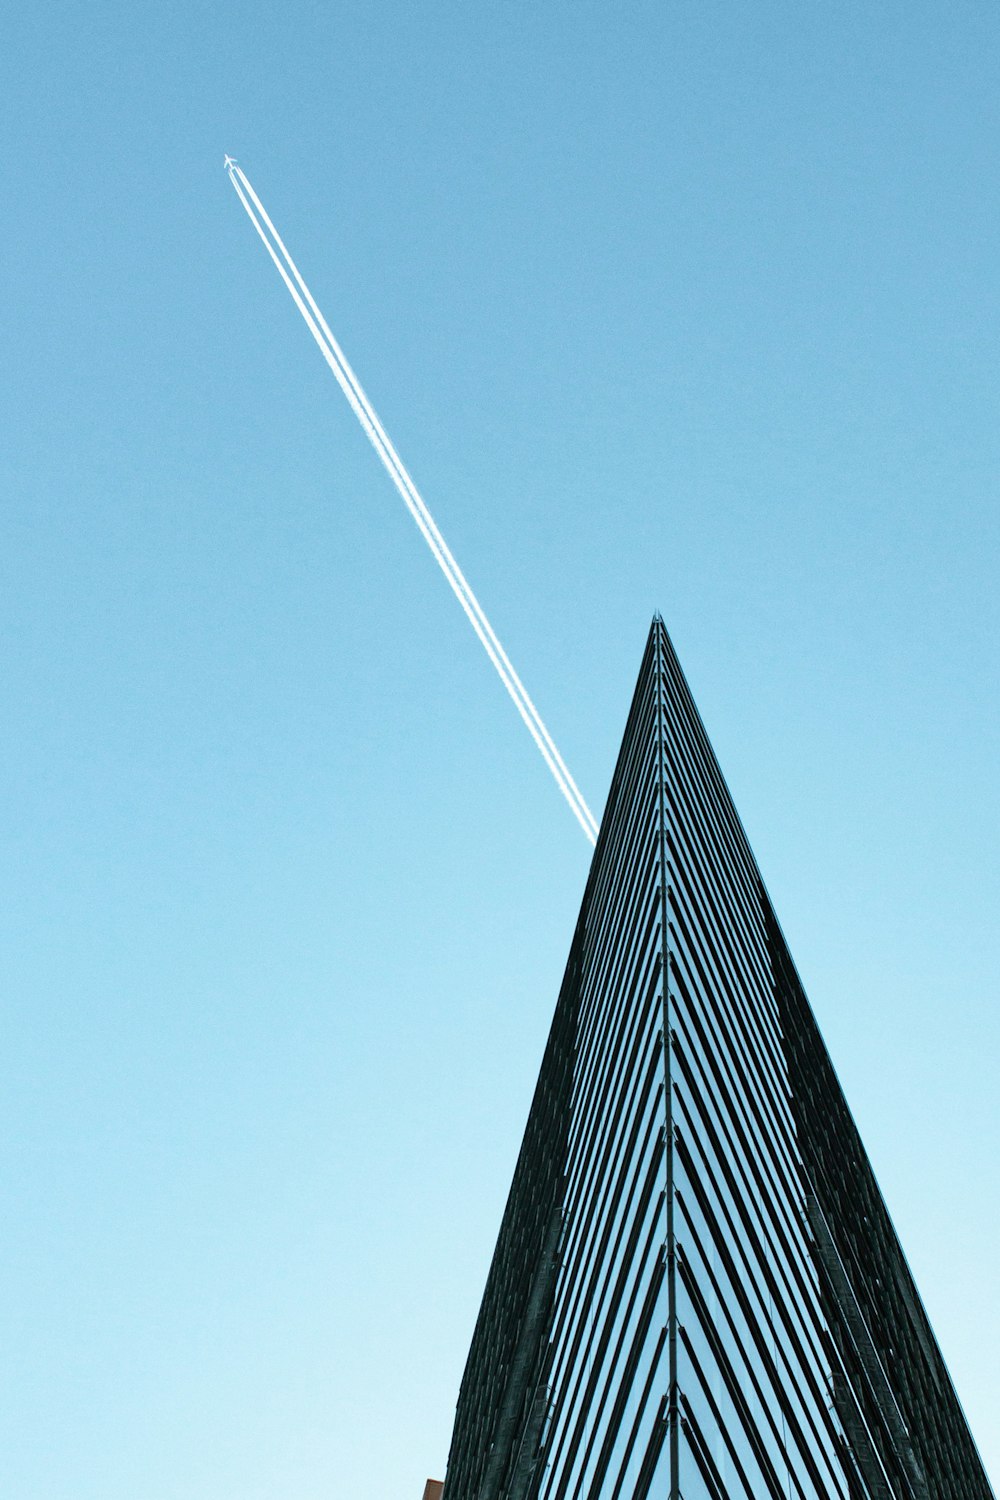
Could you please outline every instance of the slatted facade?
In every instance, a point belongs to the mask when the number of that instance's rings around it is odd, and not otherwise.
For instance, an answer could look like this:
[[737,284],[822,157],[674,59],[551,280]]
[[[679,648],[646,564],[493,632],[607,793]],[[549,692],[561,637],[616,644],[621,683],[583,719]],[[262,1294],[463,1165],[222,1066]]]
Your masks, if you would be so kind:
[[923,1500],[990,1500],[989,1485],[722,777],[662,621],[650,633],[534,1100],[460,1392],[443,1500]]

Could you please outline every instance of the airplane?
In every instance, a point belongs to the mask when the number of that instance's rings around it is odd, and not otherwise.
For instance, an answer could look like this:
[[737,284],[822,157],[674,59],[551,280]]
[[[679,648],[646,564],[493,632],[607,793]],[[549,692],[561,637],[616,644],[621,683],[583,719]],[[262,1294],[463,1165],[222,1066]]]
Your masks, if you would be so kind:
[[237,165],[236,160],[229,155],[225,155],[224,160],[224,165],[225,169],[231,172]]

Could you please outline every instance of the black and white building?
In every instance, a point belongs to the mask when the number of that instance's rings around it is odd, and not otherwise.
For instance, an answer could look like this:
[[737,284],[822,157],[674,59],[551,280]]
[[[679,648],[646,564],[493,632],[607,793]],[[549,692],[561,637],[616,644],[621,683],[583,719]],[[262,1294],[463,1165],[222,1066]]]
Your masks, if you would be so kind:
[[957,1500],[990,1500],[992,1491],[739,820],[663,624],[657,618],[651,630],[460,1393],[442,1500]]

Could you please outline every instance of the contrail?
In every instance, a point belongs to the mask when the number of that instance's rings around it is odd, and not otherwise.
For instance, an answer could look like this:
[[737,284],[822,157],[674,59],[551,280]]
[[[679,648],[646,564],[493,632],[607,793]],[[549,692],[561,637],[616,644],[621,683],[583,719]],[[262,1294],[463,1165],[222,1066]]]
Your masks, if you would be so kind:
[[317,305],[292,258],[243,170],[227,155],[225,163],[233,187],[346,398],[417,525],[468,618],[557,783],[590,843],[595,844],[598,826],[549,733],[474,594]]

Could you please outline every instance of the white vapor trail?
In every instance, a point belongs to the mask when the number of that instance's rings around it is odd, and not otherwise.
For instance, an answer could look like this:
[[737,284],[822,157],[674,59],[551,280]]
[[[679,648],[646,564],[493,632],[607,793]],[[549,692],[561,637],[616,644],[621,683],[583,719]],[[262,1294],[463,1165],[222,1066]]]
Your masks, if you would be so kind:
[[352,409],[450,585],[570,807],[592,846],[596,841],[598,825],[478,601],[375,412],[290,255],[244,172],[229,156],[225,164],[234,189]]

